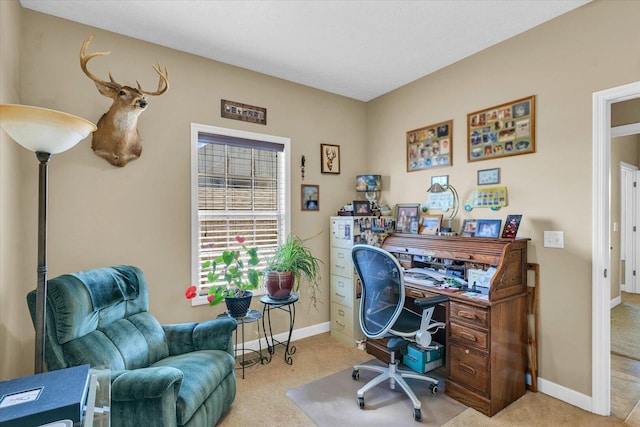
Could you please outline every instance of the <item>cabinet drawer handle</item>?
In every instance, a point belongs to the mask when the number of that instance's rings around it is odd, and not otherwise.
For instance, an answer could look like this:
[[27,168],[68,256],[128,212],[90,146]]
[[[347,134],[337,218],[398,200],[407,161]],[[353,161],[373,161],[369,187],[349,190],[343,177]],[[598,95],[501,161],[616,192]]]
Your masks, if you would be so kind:
[[342,310],[339,310],[338,313],[340,316],[344,316],[345,314],[346,313]]
[[336,292],[335,295],[340,298],[345,298],[345,295],[343,295],[339,293]]
[[477,340],[476,336],[468,332],[463,331],[459,331],[458,334],[461,337],[467,340],[471,341],[476,342]]
[[335,265],[336,268],[340,268],[344,269],[345,267],[344,265],[336,264]]
[[340,258],[344,258],[344,253],[340,253],[342,252],[338,253],[338,257]]
[[474,320],[478,319],[477,315],[475,313],[462,310],[461,310],[457,312],[457,314],[460,318],[461,317],[468,319]]
[[344,328],[346,325],[337,321],[336,320],[336,324],[339,326]]
[[462,362],[460,364],[459,362],[459,367],[466,371],[472,375],[476,376],[476,370],[472,367]]
[[345,285],[344,282],[338,281],[338,285],[339,287],[343,287],[344,289]]

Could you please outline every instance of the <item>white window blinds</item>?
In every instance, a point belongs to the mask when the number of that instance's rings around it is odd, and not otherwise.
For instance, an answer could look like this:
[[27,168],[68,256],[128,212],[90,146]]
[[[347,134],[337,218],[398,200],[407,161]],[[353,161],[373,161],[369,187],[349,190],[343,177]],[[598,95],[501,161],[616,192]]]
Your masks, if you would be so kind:
[[210,284],[207,279],[207,271],[202,271],[201,267],[202,261],[214,259],[225,250],[237,250],[241,248],[236,239],[236,235],[247,239],[244,243],[248,248],[257,247],[261,262],[257,267],[262,270],[266,265],[266,261],[285,237],[285,200],[284,145],[276,143],[218,135],[199,133],[197,150],[199,246],[199,282],[201,293],[205,293]]

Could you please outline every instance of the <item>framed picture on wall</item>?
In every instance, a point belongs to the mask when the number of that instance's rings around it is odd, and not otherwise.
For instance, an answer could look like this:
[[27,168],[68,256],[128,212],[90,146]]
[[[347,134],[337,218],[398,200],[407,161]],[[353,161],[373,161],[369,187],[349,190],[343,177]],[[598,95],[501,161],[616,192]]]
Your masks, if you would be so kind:
[[301,184],[301,211],[319,211],[319,185]]
[[340,174],[340,145],[321,144],[321,173],[326,174]]
[[535,95],[467,114],[468,161],[472,162],[516,155],[535,153]]
[[435,167],[452,166],[453,120],[446,121],[406,132],[407,168],[408,172],[427,169]]

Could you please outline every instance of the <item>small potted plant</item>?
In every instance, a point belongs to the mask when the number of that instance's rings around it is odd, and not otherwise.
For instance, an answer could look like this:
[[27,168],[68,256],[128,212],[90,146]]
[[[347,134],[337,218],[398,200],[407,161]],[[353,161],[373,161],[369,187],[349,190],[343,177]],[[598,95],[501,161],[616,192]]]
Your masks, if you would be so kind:
[[322,261],[315,257],[310,250],[305,244],[308,239],[302,239],[298,236],[294,234],[289,234],[284,244],[277,248],[272,258],[268,259],[265,275],[265,285],[270,297],[274,299],[284,299],[288,298],[292,290],[298,291],[301,280],[305,280],[308,284],[309,293],[313,306],[317,308],[317,294],[319,291],[319,282],[320,278],[319,269],[319,263]]
[[[209,270],[207,277],[209,283],[215,283],[222,277],[227,284],[213,285],[209,288],[207,299],[212,307],[225,300],[229,314],[233,317],[244,317],[248,311],[253,294],[252,290],[258,289],[263,272],[254,268],[260,263],[256,248],[247,248],[244,244],[244,238],[237,235],[236,240],[249,257],[246,267],[241,257],[241,252],[237,250],[225,250],[219,257],[202,263],[202,270]],[[191,285],[184,294],[188,300],[197,296],[197,286]],[[220,265],[221,272],[216,271]]]

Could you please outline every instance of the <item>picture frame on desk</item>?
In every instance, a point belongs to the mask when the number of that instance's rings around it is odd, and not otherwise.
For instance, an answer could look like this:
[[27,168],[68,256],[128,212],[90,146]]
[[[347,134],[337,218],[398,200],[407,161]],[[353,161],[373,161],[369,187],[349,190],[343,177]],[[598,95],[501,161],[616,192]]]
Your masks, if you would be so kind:
[[522,219],[522,215],[518,214],[518,215],[513,214],[511,215],[507,215],[505,222],[504,231],[503,229],[502,238],[515,239]]
[[502,220],[481,219],[476,221],[476,229],[474,237],[499,238]]
[[474,219],[464,219],[461,230],[460,235],[464,237],[473,237],[475,236],[476,228],[476,220]]
[[400,204],[396,205],[396,231],[404,233],[418,234],[419,212],[420,205],[416,203],[417,204]]
[[419,234],[428,235],[436,235],[440,231],[443,214],[437,215],[426,215],[422,214],[420,218],[419,230]]
[[353,203],[353,208],[354,216],[370,216],[372,213],[370,203],[367,201],[354,200],[352,203]]

